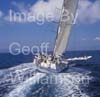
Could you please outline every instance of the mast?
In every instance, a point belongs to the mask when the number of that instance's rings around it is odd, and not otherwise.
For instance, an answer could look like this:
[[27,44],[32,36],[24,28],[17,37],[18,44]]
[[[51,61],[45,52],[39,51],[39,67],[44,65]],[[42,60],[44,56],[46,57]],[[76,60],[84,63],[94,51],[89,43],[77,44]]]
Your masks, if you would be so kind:
[[68,44],[68,41],[72,26],[74,21],[76,10],[77,10],[78,0],[64,0],[63,4],[62,13],[61,19],[59,25],[58,32],[55,45],[54,52],[54,56],[56,57],[60,56],[64,53],[66,48]]

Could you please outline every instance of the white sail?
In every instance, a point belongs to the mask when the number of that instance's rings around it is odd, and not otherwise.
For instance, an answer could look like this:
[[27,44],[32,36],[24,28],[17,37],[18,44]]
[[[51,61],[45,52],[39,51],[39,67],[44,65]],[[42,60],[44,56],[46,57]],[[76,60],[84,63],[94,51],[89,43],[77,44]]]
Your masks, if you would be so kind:
[[59,26],[58,33],[55,45],[54,52],[54,56],[59,57],[57,56],[61,56],[64,52],[66,48],[68,43],[68,39],[71,31],[71,27],[72,27],[75,16],[76,11],[78,3],[78,0],[64,0],[63,9],[62,10],[62,14]]

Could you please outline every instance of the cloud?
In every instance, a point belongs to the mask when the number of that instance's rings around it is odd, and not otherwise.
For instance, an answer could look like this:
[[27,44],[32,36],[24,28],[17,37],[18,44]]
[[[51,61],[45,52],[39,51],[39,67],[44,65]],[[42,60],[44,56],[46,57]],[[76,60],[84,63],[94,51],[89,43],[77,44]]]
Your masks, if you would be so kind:
[[[31,5],[30,4],[26,4],[23,2],[18,3],[14,1],[11,3],[13,7],[15,7],[20,13],[23,12],[26,14],[32,13],[31,14],[34,16],[32,17],[37,17],[35,16],[40,15],[43,19],[43,17],[46,18],[46,16],[52,15],[50,16],[55,20],[59,20],[61,14],[61,10],[60,9],[62,8],[63,0],[47,0],[49,1],[42,0],[38,0],[35,4]],[[100,0],[96,0],[95,2],[91,2],[90,0],[81,0],[79,1],[78,14],[77,21],[80,23],[95,23],[99,21],[100,21]],[[3,18],[7,21],[9,21],[9,17],[8,15]]]
[[0,17],[2,17],[3,16],[3,12],[1,10],[0,12]]
[[11,2],[11,3],[13,7],[15,7],[18,11],[23,12],[29,11],[27,10],[32,6],[30,4],[26,4],[23,2],[18,3],[14,1]]
[[98,21],[100,21],[100,0],[96,0],[95,2],[92,2],[88,0],[80,0],[79,5],[78,12],[79,16],[78,17],[78,21],[82,23],[94,23]]
[[[22,13],[26,14],[27,19],[29,16],[35,18],[35,20],[33,20],[33,22],[39,20],[40,22],[44,19],[49,21],[50,18],[50,21],[54,21],[57,20],[58,21],[60,17],[61,13],[62,3],[63,5],[63,0],[59,0],[59,3],[58,0],[50,0],[48,1],[40,0],[38,1],[34,4],[30,6],[29,4],[27,5],[24,3],[18,3],[14,1],[11,3],[13,6],[14,7],[19,11],[17,12],[13,10],[13,11],[15,14],[18,13],[21,15]],[[7,17],[6,15],[4,19],[7,21],[11,20],[10,19],[9,14]],[[20,21],[19,20],[17,16],[16,19],[17,21],[14,22],[18,22]],[[23,18],[22,21],[19,22],[21,22],[23,23]],[[27,21],[28,20],[24,21],[27,22]]]
[[22,3],[18,5],[18,3],[14,3],[13,1],[13,5],[15,5],[19,10],[20,11],[25,13],[26,11],[27,14],[30,13],[35,17],[39,16],[43,18],[43,17],[46,18],[51,15],[51,17],[58,20],[60,18],[61,10],[58,10],[62,8],[63,0],[59,0],[59,3],[58,0],[49,0],[48,2],[43,0],[39,0],[39,1],[31,6],[30,5],[26,6],[24,6],[26,5]]
[[1,26],[3,22],[3,18],[4,14],[3,11],[0,10],[0,26]]
[[[48,0],[48,2],[43,0],[39,0],[38,2],[32,5],[33,6],[28,5],[26,9],[25,6],[26,8],[25,4],[22,4],[24,3],[17,5],[19,4],[15,4],[20,10],[24,10],[24,12],[27,8],[27,12],[31,12],[32,13],[36,16],[38,14],[44,14],[46,16],[49,14],[51,14],[55,17],[53,18],[58,20],[59,19],[61,14],[61,10],[58,9],[62,9],[63,0],[58,0],[60,1],[56,0]],[[79,16],[78,17],[78,21],[81,23],[94,23],[98,21],[100,21],[100,0],[96,0],[95,2],[91,2],[90,0],[80,0],[79,3],[78,12]]]
[[30,11],[34,13],[34,14],[38,14],[43,13],[46,15],[49,13],[51,13],[55,16],[53,17],[56,17],[60,15],[59,13],[59,9],[61,9],[62,8],[63,0],[58,0],[60,1],[56,0],[50,0],[47,2],[46,2],[43,0],[39,0],[37,3],[30,8]]
[[97,37],[94,39],[100,41],[100,37]]
[[[24,2],[17,3],[19,2],[12,1],[11,4],[13,7],[13,9],[9,9],[8,11],[8,15],[7,15],[4,17],[2,18],[6,21],[11,22],[24,23],[25,23],[23,20],[23,15],[21,14],[26,14],[26,16],[29,12],[30,5],[29,4],[25,4]],[[15,19],[16,17],[15,21],[11,21],[10,18],[11,20],[11,14],[10,16],[11,12],[10,14],[11,10],[13,15],[16,14],[16,15]],[[22,16],[21,20],[18,18]],[[18,16],[18,14],[19,14],[19,15]],[[20,21],[19,22],[19,20],[20,20]]]

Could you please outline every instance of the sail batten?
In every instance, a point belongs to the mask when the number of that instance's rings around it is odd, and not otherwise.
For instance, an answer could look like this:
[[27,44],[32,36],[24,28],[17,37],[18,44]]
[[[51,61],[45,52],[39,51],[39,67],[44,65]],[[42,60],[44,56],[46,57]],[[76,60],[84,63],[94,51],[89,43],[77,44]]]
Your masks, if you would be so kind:
[[58,33],[55,45],[54,52],[54,56],[57,56],[55,57],[60,56],[64,53],[67,46],[69,37],[73,23],[75,16],[76,11],[78,3],[78,0],[64,0],[62,12],[62,14],[59,26],[58,31]]

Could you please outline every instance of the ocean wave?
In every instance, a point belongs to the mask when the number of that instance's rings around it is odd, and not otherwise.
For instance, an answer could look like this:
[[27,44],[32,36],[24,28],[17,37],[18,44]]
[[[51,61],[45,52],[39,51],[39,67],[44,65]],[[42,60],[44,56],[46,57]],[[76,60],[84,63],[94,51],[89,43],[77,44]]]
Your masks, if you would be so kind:
[[24,82],[20,84],[17,86],[16,87],[16,88],[7,95],[3,97],[21,97],[19,96],[23,97],[27,97],[27,95],[31,90],[31,86],[35,84],[37,83],[35,82],[37,82],[47,74],[37,73],[34,77],[30,78]]
[[[2,97],[79,97],[77,96],[86,97],[91,97],[84,91],[85,92],[81,92],[86,89],[84,88],[87,87],[89,83],[89,82],[92,78],[89,75],[90,71],[86,71],[86,70],[73,67],[68,70],[66,70],[66,73],[56,74],[47,74],[43,73],[35,72],[35,68],[32,63],[25,63],[18,66],[3,70],[0,71],[1,72],[0,75],[3,75],[3,77],[0,81],[0,88],[6,87],[5,88],[5,89],[3,93],[2,94],[1,93]],[[23,78],[23,75],[28,75],[26,74],[34,73],[33,76],[28,76],[30,77],[25,78],[25,80],[20,80],[16,79],[15,81],[11,82],[7,81],[8,79],[12,79],[9,76],[11,72],[13,75],[14,76],[19,74],[15,72],[20,72],[20,78]],[[81,91],[81,87],[83,87],[82,89]],[[8,91],[5,92],[5,90],[6,90]],[[42,81],[43,83],[40,82]],[[5,74],[5,78],[4,76]],[[47,82],[44,82],[45,81]],[[53,83],[50,83],[51,82]]]
[[[48,75],[41,73],[43,74],[36,74],[36,76],[29,79],[21,84],[17,86],[16,87],[16,88],[7,95],[3,97],[21,97],[19,96],[24,97],[79,97],[77,96],[86,97],[90,97],[87,94],[81,91],[80,86],[85,88],[89,84],[89,80],[92,79],[87,75],[82,74],[73,72],[74,73],[60,74],[56,74]],[[44,82],[45,81],[44,83],[39,83],[36,85],[37,80],[40,80],[41,78]],[[34,89],[34,87],[38,87],[39,84],[40,86],[40,87],[36,89]],[[36,79],[39,77],[40,79]],[[47,81],[48,78],[48,83]],[[87,80],[87,84],[86,82]]]

